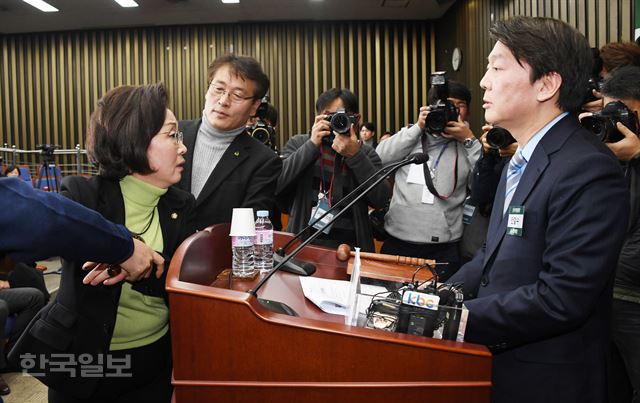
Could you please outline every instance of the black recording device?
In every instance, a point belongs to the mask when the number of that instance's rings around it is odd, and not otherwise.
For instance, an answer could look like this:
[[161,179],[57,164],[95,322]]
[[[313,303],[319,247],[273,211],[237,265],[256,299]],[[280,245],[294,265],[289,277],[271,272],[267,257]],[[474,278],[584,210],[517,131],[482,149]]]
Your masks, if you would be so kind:
[[497,126],[494,126],[487,132],[486,137],[487,143],[494,149],[498,149],[503,148],[507,146],[516,142],[516,141],[508,130]]
[[435,104],[429,105],[429,112],[426,119],[425,126],[425,130],[430,134],[436,136],[440,136],[447,126],[447,122],[458,120],[459,113],[458,109],[452,102],[448,100],[449,96],[449,92],[448,83],[446,77],[446,72],[441,71],[432,73],[431,78],[431,86],[435,89],[437,98]]
[[53,160],[54,152],[55,150],[59,148],[59,146],[57,145],[45,144],[40,144],[34,148],[39,149],[44,160],[47,161]]
[[330,129],[331,131],[329,136],[325,136],[322,140],[325,145],[331,145],[335,137],[335,133],[348,136],[350,135],[349,131],[352,125],[357,122],[357,115],[351,114],[346,113],[345,108],[338,108],[336,112],[325,114],[325,120],[330,122]]
[[403,292],[402,301],[399,307],[396,332],[429,337],[433,337],[435,331],[442,327],[442,339],[456,341],[462,312],[463,294],[459,287],[449,284],[440,286],[436,291],[428,288],[422,291],[418,291],[414,287],[410,287]]
[[616,128],[616,123],[620,122],[632,131],[637,135],[640,133],[638,119],[636,113],[628,108],[623,102],[619,101],[609,102],[600,112],[595,112],[590,116],[582,118],[581,123],[585,128],[597,136],[602,142],[609,143],[613,143],[622,140],[625,136]]
[[252,137],[276,151],[276,133],[274,128],[270,125],[264,122],[260,119],[258,119],[255,124],[248,129],[249,133]]

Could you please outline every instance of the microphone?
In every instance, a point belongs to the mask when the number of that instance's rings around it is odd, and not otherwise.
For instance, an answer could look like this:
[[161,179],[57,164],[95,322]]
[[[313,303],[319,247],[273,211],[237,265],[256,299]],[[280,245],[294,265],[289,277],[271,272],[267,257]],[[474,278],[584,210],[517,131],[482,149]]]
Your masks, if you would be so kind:
[[[424,153],[411,154],[411,155],[400,161],[384,167],[369,178],[367,178],[364,182],[336,204],[334,207],[340,204],[344,199],[348,199],[356,195],[344,208],[339,211],[323,225],[323,227],[314,233],[300,244],[293,252],[283,257],[281,261],[274,266],[256,285],[249,293],[257,297],[257,292],[272,275],[284,266],[306,246],[318,237],[328,227],[383,180],[385,180],[387,175],[405,165],[416,163],[415,161],[424,161],[418,163],[425,163],[428,159],[428,155]],[[333,209],[330,209],[302,231],[295,235],[294,239],[298,238],[302,232],[306,230],[329,213]],[[360,192],[360,189],[364,188],[364,184],[372,182],[364,191]],[[284,251],[291,241],[281,249]],[[385,175],[379,175],[384,171]]]
[[[319,222],[323,220],[325,216],[329,215],[348,202],[350,198],[356,195],[362,194],[361,192],[370,182],[374,180],[380,175],[384,174],[384,178],[387,176],[393,171],[403,166],[411,164],[425,164],[429,159],[429,155],[426,153],[419,152],[411,154],[399,161],[386,165],[369,177],[344,197],[336,203],[329,209],[304,228],[295,234],[293,238],[275,252],[281,256],[285,255],[286,251],[296,240],[300,239],[300,236]],[[286,271],[290,271],[286,268],[282,268]],[[364,194],[370,190],[368,188]],[[312,274],[312,272],[306,275]]]

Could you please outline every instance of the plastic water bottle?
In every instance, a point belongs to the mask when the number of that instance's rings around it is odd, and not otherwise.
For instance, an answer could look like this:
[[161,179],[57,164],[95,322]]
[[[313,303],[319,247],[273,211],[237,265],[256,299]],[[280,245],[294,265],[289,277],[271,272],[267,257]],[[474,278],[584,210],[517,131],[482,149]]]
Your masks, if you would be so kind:
[[265,210],[261,210],[257,212],[257,219],[255,223],[255,229],[256,233],[254,242],[255,258],[255,263],[256,269],[259,269],[261,273],[267,272],[273,268],[273,226],[269,218],[269,212]]
[[250,278],[254,276],[256,272],[256,268],[254,264],[254,253],[253,236],[232,236],[232,273],[234,277]]

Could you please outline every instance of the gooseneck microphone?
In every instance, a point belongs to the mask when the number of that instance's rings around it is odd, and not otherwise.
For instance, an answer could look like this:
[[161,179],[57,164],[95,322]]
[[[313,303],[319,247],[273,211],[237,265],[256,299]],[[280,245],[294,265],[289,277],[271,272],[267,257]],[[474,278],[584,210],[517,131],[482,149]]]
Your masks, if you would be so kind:
[[[281,257],[285,255],[286,251],[296,240],[300,239],[300,236],[308,230],[324,219],[324,217],[332,213],[347,203],[350,198],[362,193],[360,193],[361,191],[380,175],[388,176],[393,171],[403,166],[411,164],[422,164],[427,162],[429,158],[428,154],[420,152],[411,154],[399,161],[387,165],[378,170],[330,208],[300,231],[295,234],[294,237],[276,251]],[[370,190],[369,188],[364,194]]]
[[[257,297],[257,292],[269,278],[302,250],[306,246],[314,240],[328,227],[343,214],[347,211],[390,174],[404,165],[414,164],[422,164],[428,161],[429,156],[425,153],[414,153],[402,160],[384,167],[377,172],[365,181],[334,206],[334,208],[338,206],[342,200],[348,199],[356,195],[344,208],[339,211],[324,224],[323,227],[314,233],[305,240],[293,251],[289,254],[283,257],[281,261],[274,266],[256,285],[249,293]],[[295,235],[294,239],[300,236],[300,234],[327,215],[333,208],[330,209],[301,232]],[[360,192],[361,188],[373,180],[373,181],[364,191]],[[291,242],[291,241],[281,249],[285,250]]]

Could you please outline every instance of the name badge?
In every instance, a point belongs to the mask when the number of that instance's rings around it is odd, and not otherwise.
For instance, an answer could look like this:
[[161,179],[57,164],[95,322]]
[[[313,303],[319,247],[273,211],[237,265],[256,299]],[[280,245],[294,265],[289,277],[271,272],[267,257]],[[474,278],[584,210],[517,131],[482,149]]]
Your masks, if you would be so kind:
[[465,201],[463,208],[463,224],[468,225],[472,223],[473,216],[476,208],[477,207],[470,204],[469,203],[469,199],[468,197]]
[[[323,215],[327,211],[330,209],[328,202],[326,198],[322,198],[318,200],[318,205],[312,208],[309,223],[310,224]],[[324,226],[334,217],[334,213],[329,213],[323,218],[312,226],[320,231],[322,228],[322,233],[329,234],[333,224],[330,225],[323,229]]]
[[522,237],[523,233],[523,229],[525,206],[510,206],[508,209],[507,235],[518,236]]

